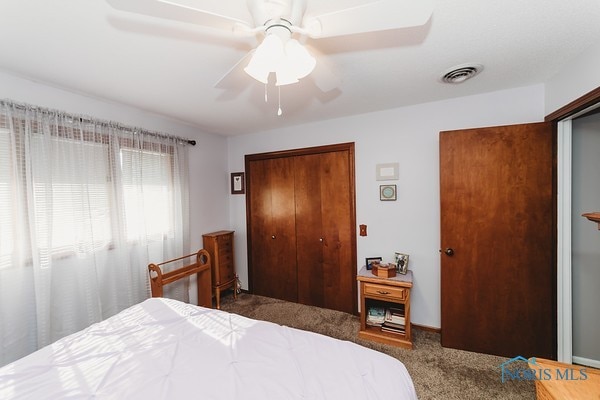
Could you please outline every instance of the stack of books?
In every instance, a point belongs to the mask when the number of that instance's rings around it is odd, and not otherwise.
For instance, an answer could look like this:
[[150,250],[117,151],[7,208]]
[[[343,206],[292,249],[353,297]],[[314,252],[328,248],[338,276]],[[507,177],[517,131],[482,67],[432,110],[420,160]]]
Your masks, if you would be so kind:
[[383,331],[404,335],[406,334],[405,323],[405,315],[404,308],[394,307],[369,307],[366,319],[366,325],[378,327]]
[[406,334],[405,325],[405,316],[403,308],[398,308],[390,307],[385,310],[384,321],[381,325],[381,329],[382,331],[405,335]]
[[366,320],[366,324],[372,326],[382,326],[385,320],[385,312],[386,310],[382,307],[369,307],[368,312]]

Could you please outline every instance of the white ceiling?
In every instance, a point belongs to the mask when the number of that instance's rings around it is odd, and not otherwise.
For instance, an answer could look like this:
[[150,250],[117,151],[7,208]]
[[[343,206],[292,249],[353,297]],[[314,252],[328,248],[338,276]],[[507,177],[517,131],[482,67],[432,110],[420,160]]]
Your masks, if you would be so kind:
[[[0,69],[24,77],[95,97],[130,105],[196,126],[205,132],[234,135],[266,130],[284,126],[514,87],[542,83],[567,65],[571,59],[600,41],[600,0],[436,0],[432,18],[425,26],[306,41],[323,54],[316,63],[328,63],[343,81],[338,89],[325,93],[316,87],[310,75],[296,84],[281,87],[282,117],[277,116],[277,88],[269,85],[269,102],[264,103],[264,86],[248,76],[239,68],[222,83],[225,88],[215,88],[214,84],[250,50],[258,44],[258,40],[184,23],[117,11],[102,0],[0,0]],[[439,82],[440,75],[451,66],[470,62],[483,64],[485,68],[480,75],[460,85],[450,85]],[[251,20],[244,0],[196,0],[214,10],[237,18]],[[336,9],[350,2],[342,0],[308,0],[308,10]]]

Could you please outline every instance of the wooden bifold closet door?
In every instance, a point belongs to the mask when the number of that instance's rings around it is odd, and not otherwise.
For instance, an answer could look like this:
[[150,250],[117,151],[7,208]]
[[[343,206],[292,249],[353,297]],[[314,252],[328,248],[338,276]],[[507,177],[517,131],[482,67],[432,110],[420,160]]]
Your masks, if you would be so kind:
[[246,156],[248,243],[250,286],[251,291],[256,294],[353,313],[357,310],[356,279],[356,258],[354,172],[354,145],[346,144]]
[[258,294],[290,301],[297,301],[297,270],[295,257],[296,247],[295,218],[289,218],[295,211],[293,158],[274,158],[270,159],[257,160],[251,163],[251,168],[246,167],[247,175],[247,202],[249,206],[248,233],[249,263],[252,271],[251,282],[251,291]]

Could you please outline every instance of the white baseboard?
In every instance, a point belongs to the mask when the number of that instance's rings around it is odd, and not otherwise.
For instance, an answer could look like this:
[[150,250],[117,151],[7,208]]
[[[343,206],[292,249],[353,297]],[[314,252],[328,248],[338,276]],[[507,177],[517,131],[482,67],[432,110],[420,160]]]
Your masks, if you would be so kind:
[[598,360],[594,360],[576,356],[572,356],[573,363],[587,366],[600,369],[600,361]]

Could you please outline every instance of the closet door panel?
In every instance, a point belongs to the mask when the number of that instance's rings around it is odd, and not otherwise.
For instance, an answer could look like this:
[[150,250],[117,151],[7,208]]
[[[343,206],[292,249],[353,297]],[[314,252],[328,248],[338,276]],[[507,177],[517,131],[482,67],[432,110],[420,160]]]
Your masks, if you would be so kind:
[[248,178],[248,187],[260,188],[260,190],[249,190],[249,211],[252,216],[252,222],[249,232],[251,240],[251,247],[249,251],[252,268],[252,289],[255,294],[292,301],[297,301],[296,267],[296,245],[294,209],[294,185],[293,162],[291,158],[278,158],[252,161],[249,165]]
[[301,303],[344,311],[351,313],[354,308],[353,289],[355,285],[354,274],[355,265],[352,248],[352,199],[350,187],[351,176],[349,164],[349,156],[347,151],[321,153],[296,157],[295,163],[297,239],[298,281],[298,298]]
[[321,154],[294,157],[295,171],[296,220],[298,279],[298,303],[324,307],[326,302],[324,286],[326,283],[323,279],[323,245],[321,199],[321,182],[320,178],[321,164]]
[[321,230],[323,239],[322,252],[322,268],[323,294],[326,301],[324,307],[352,313],[354,309],[355,282],[356,260],[352,250],[355,236],[353,204],[353,186],[351,182],[354,177],[350,162],[350,156],[348,151],[323,153],[320,158],[320,177],[321,211],[322,221]]

